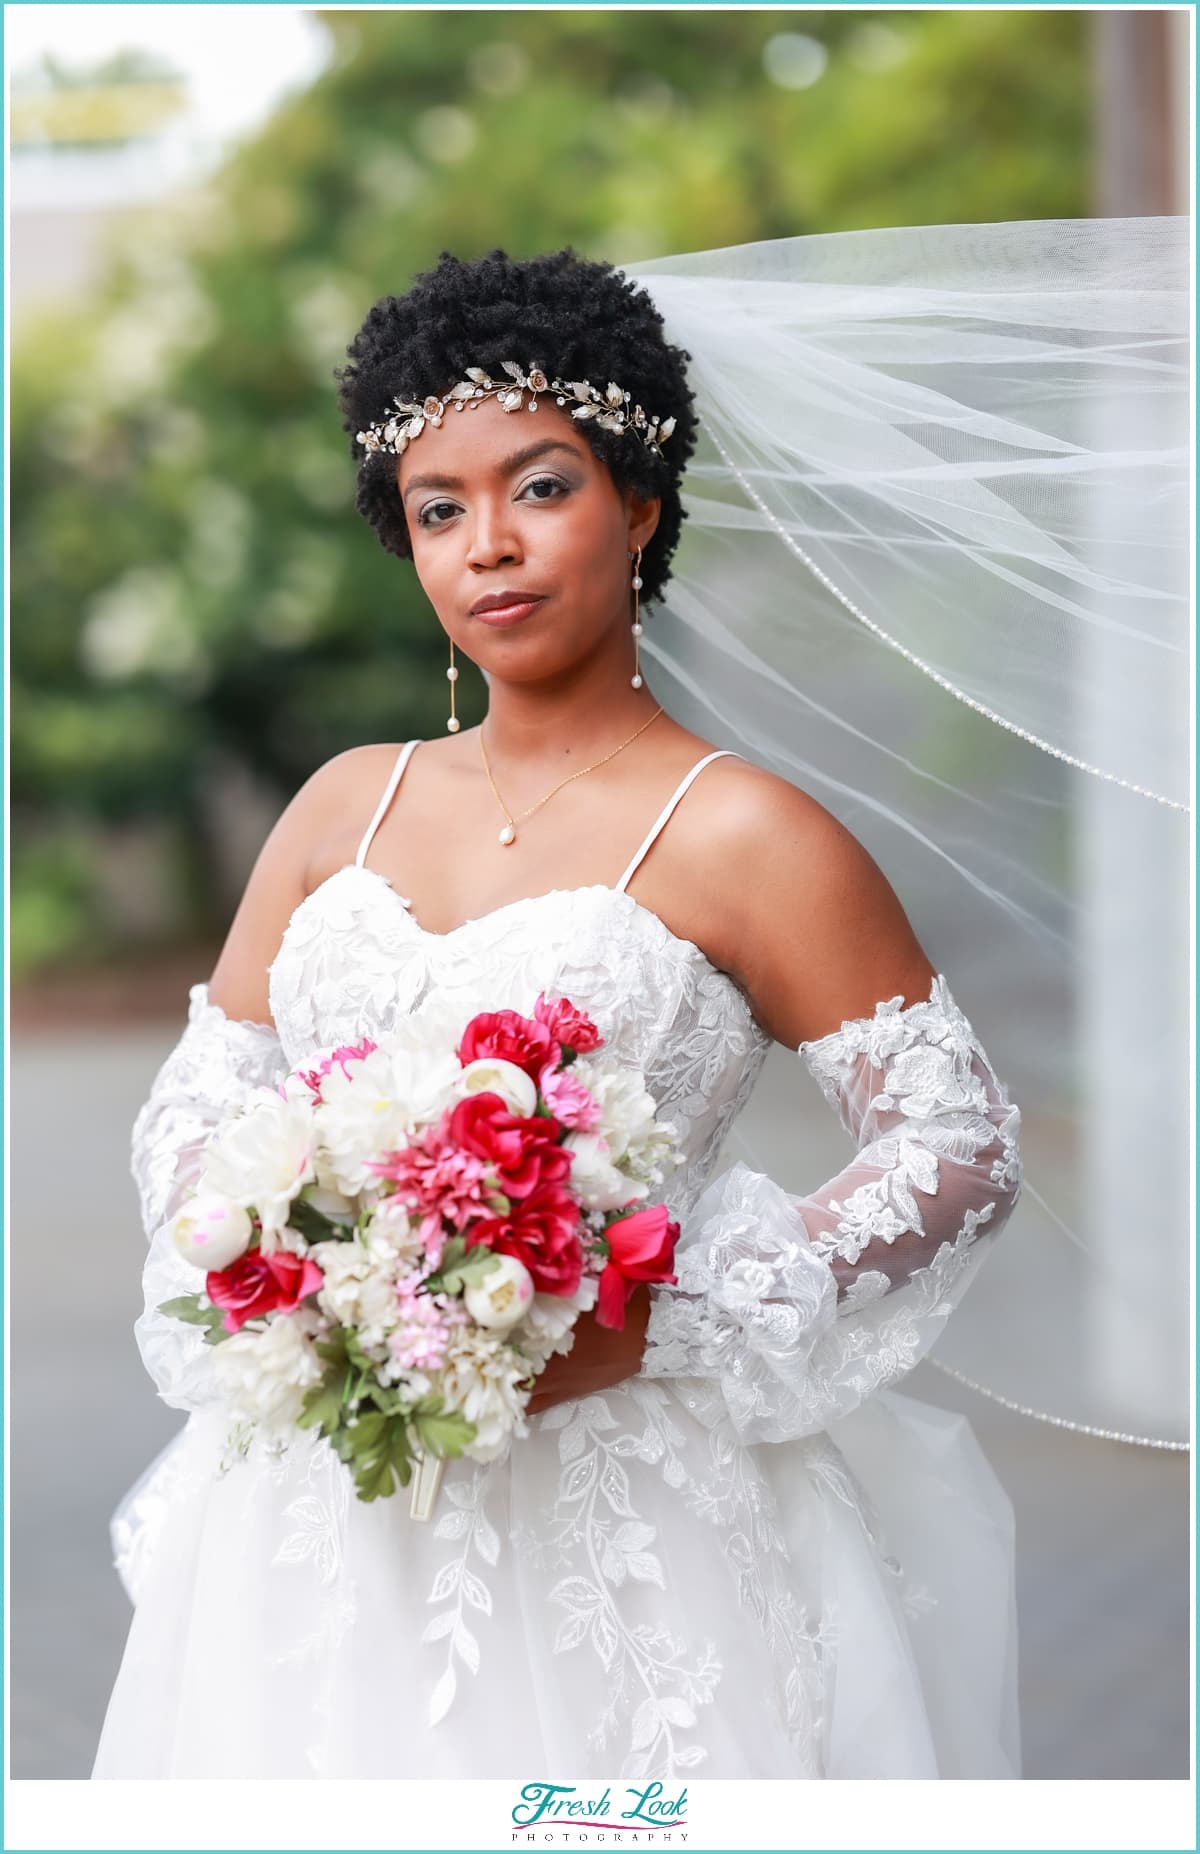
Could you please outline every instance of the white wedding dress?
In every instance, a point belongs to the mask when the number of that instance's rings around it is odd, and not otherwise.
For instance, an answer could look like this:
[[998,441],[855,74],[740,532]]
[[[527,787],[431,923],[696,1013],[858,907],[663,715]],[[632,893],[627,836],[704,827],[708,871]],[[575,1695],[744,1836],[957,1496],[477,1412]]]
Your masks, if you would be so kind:
[[[842,1175],[801,1199],[741,1163],[712,1177],[721,1140],[750,1095],[769,1045],[736,982],[627,893],[628,880],[711,753],[682,780],[618,885],[549,891],[433,934],[365,856],[416,741],[402,751],[357,855],[296,908],[270,972],[272,1027],[231,1021],[194,985],[186,1031],[160,1072],[134,1129],[134,1163],[150,1244],[137,1342],[162,1397],[189,1420],[121,1502],[112,1525],[117,1568],[136,1606],[92,1777],[987,1778],[1019,1776],[1012,1508],[965,1421],[892,1389],[931,1347],[1020,1193],[1019,1116],[940,974],[928,1000],[891,999],[799,1052],[858,1148]],[[684,1131],[686,1159],[663,1194],[681,1226],[676,1285],[656,1285],[643,1369],[617,1388],[551,1409],[494,1465],[448,1461],[435,1519],[413,1522],[407,1491],[364,1505],[328,1444],[306,1432],[281,1460],[259,1450],[220,1473],[226,1427],[201,1333],[156,1312],[159,1301],[195,1289],[196,1275],[164,1242],[165,1220],[198,1173],[206,1132],[258,1086],[329,1045],[376,1037],[435,991],[463,1009],[530,1008],[541,989],[564,993],[597,1020],[612,1055],[641,1067],[663,1114]]]

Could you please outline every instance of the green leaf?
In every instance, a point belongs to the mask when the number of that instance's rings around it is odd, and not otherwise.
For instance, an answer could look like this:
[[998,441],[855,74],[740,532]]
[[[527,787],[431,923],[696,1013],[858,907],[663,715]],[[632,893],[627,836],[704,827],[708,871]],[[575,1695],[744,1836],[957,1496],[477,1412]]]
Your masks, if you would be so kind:
[[455,1295],[482,1281],[497,1265],[498,1255],[484,1244],[478,1244],[451,1265],[447,1265],[445,1258],[437,1274],[426,1278],[425,1291],[441,1291]]
[[328,1372],[320,1383],[310,1387],[304,1392],[301,1413],[297,1419],[297,1426],[301,1428],[317,1427],[324,1436],[331,1437],[341,1424],[343,1415],[343,1401],[346,1386],[351,1375],[348,1368]]
[[363,1502],[389,1496],[394,1492],[397,1478],[401,1486],[407,1486],[411,1477],[412,1453],[406,1423],[402,1418],[390,1418],[377,1433],[372,1431],[370,1446],[356,1453],[354,1474],[358,1496]]
[[287,1219],[289,1226],[297,1231],[309,1242],[337,1239],[349,1240],[353,1235],[353,1226],[334,1220],[311,1203],[302,1194],[293,1201]]
[[224,1310],[214,1305],[202,1296],[186,1296],[160,1303],[159,1310],[188,1323],[205,1327],[205,1343],[211,1345],[233,1336],[224,1326]]
[[441,1457],[458,1457],[477,1434],[476,1426],[459,1412],[448,1412],[431,1416],[419,1414],[414,1417],[413,1427],[423,1447],[431,1453]]

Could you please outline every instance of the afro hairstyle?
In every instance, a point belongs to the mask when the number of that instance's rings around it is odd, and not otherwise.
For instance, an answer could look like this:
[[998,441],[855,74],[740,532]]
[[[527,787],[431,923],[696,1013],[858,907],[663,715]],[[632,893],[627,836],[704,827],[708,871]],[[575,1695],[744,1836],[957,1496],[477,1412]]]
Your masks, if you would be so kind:
[[647,292],[606,261],[585,259],[569,247],[520,261],[499,248],[467,262],[443,250],[435,267],[418,275],[404,296],[384,296],[373,305],[347,351],[351,364],[335,370],[343,421],[358,468],[356,506],[388,552],[411,559],[411,541],[395,478],[395,455],[363,450],[355,434],[384,416],[394,398],[418,402],[431,394],[443,395],[475,365],[500,378],[505,359],[542,367],[550,378],[586,379],[601,387],[614,380],[649,412],[677,422],[659,457],[634,437],[583,423],[579,428],[619,489],[661,499],[660,521],[642,556],[643,600],[661,595],[685,515],[678,487],[696,438],[696,420],[684,365],[691,355],[665,340],[661,315]]

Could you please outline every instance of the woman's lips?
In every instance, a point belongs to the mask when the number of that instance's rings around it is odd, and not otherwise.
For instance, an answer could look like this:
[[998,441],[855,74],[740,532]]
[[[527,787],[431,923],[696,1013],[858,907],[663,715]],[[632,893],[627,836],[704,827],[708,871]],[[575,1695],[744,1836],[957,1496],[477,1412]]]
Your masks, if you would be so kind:
[[472,615],[479,621],[490,626],[501,627],[517,623],[525,617],[543,601],[539,598],[501,607],[493,607]]

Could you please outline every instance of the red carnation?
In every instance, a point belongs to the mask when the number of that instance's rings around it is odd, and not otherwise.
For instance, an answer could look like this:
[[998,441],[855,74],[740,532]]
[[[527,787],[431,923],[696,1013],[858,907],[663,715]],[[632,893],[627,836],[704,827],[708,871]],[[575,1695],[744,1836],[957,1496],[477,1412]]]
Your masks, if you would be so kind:
[[665,1281],[674,1284],[678,1278],[670,1271],[675,1246],[680,1234],[680,1224],[669,1219],[666,1207],[662,1204],[640,1209],[609,1224],[604,1232],[609,1248],[609,1259],[600,1277],[595,1318],[598,1325],[623,1330],[626,1304],[639,1282]]
[[503,1059],[521,1069],[535,1082],[546,1065],[557,1066],[561,1058],[559,1045],[547,1025],[507,1009],[496,1012],[478,1014],[467,1024],[457,1052],[462,1065],[483,1057]]
[[593,1021],[565,997],[547,998],[543,992],[538,998],[534,1008],[534,1019],[546,1027],[559,1044],[578,1053],[590,1052],[602,1046],[604,1039]]
[[513,1255],[526,1266],[537,1290],[567,1297],[578,1289],[582,1275],[583,1253],[578,1233],[579,1208],[575,1200],[553,1186],[545,1186],[516,1204],[508,1215],[482,1218],[471,1224],[466,1233],[468,1248],[482,1244],[497,1252]]
[[558,1120],[545,1115],[525,1116],[512,1112],[501,1096],[487,1089],[465,1096],[451,1111],[450,1138],[457,1147],[480,1158],[495,1170],[498,1187],[509,1198],[524,1198],[540,1186],[560,1183],[568,1174],[574,1154],[558,1143],[561,1130]]
[[292,1311],[308,1296],[321,1287],[324,1277],[319,1265],[312,1259],[281,1249],[266,1256],[261,1250],[250,1251],[223,1270],[206,1274],[206,1293],[213,1304],[225,1310],[224,1327],[227,1332],[237,1332],[246,1321],[277,1311]]

